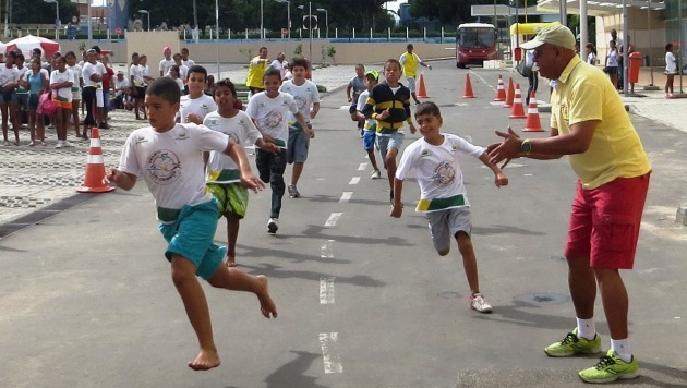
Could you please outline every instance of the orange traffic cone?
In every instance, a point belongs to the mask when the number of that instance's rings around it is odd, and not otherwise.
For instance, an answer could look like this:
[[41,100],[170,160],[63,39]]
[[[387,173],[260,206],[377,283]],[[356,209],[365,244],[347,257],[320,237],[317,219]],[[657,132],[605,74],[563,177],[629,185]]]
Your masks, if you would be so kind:
[[430,97],[426,94],[426,90],[424,80],[423,75],[421,72],[418,84],[419,82],[417,98],[425,98]]
[[505,109],[506,108],[511,108],[513,105],[515,91],[514,88],[514,84],[512,78],[513,77],[509,77],[508,90],[507,88],[506,100],[504,104]]
[[472,87],[469,73],[466,73],[466,78],[465,89],[464,93],[463,98],[475,98]]
[[519,84],[516,84],[515,89],[515,95],[512,109],[511,114],[508,118],[515,119],[525,119],[526,117],[523,107],[522,102],[520,88]]
[[535,92],[533,91],[530,97],[530,104],[528,108],[526,125],[522,132],[545,132],[542,128],[539,114],[537,101],[535,96]]
[[498,77],[496,95],[493,101],[505,101],[506,99],[505,89],[503,80],[502,75],[499,74]]
[[101,193],[113,191],[115,189],[105,183],[105,173],[104,158],[102,152],[100,143],[99,132],[97,128],[93,128],[91,135],[91,144],[88,152],[85,176],[83,185],[75,191],[79,192]]

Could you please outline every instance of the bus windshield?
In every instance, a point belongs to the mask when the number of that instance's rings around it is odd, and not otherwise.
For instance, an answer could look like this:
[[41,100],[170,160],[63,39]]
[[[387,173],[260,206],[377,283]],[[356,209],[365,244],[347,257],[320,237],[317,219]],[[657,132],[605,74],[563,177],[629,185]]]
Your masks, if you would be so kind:
[[459,44],[461,48],[495,48],[495,33],[493,28],[483,27],[465,27],[460,29],[460,39]]

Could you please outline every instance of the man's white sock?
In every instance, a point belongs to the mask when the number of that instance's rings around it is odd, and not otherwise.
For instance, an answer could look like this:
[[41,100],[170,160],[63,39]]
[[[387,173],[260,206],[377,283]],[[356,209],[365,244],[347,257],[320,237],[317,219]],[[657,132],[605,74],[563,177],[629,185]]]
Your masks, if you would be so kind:
[[584,338],[590,340],[594,339],[596,333],[595,326],[593,318],[585,319],[577,318],[577,333],[578,337]]
[[630,363],[632,356],[629,344],[629,339],[628,338],[620,340],[611,339],[611,348],[618,356],[620,358],[624,361]]

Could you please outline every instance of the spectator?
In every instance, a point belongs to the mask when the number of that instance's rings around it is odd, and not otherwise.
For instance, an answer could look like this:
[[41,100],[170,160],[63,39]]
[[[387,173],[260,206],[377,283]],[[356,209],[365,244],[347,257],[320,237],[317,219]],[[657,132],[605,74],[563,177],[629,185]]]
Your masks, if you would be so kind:
[[19,129],[16,123],[17,119],[16,108],[16,100],[15,89],[17,82],[17,73],[14,68],[15,52],[12,51],[7,54],[4,65],[0,65],[0,107],[2,119],[3,145],[8,146],[10,143],[8,138],[9,122],[13,123],[13,129],[15,136],[15,140],[13,144],[17,146],[20,145],[19,138]]
[[160,77],[164,76],[169,73],[170,67],[174,64],[174,60],[172,59],[172,55],[171,48],[167,46],[167,47],[164,48],[163,53],[164,57],[159,63],[159,75]]
[[673,87],[674,77],[677,72],[677,64],[676,59],[673,52],[673,45],[669,42],[665,47],[665,67],[666,81],[664,89],[666,98],[672,98],[674,91]]
[[33,146],[40,145],[45,146],[45,134],[44,119],[42,114],[37,112],[39,96],[48,90],[49,84],[49,75],[47,70],[41,68],[41,62],[40,57],[34,57],[31,62],[31,68],[26,73],[22,81],[23,87],[28,90],[28,98],[27,102],[28,112],[28,124],[31,135],[31,142],[28,146]]
[[587,63],[594,65],[596,64],[597,52],[593,44],[590,43],[586,45],[587,51]]
[[612,40],[610,42],[610,49],[607,54],[605,63],[604,72],[608,74],[611,80],[611,82],[617,89],[618,81],[618,52],[616,46],[616,41]]
[[113,109],[128,109],[129,106],[131,106],[131,85],[128,79],[125,77],[123,72],[119,71],[117,74],[114,85],[114,97],[111,105]]

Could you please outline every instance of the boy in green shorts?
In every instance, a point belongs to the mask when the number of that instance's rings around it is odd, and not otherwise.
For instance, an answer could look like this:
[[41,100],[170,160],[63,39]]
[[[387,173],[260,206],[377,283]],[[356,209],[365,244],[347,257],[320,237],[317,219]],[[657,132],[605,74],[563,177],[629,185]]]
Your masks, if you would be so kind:
[[456,239],[463,262],[470,290],[469,304],[472,309],[481,313],[492,313],[492,307],[484,298],[480,292],[477,265],[470,235],[471,231],[470,207],[462,177],[460,162],[460,156],[470,156],[478,158],[494,172],[496,186],[507,185],[508,180],[499,167],[490,162],[488,155],[483,147],[474,146],[459,136],[440,132],[443,121],[440,111],[433,102],[423,102],[417,107],[415,115],[422,137],[410,145],[404,150],[395,179],[395,193],[390,216],[398,218],[402,215],[401,193],[403,179],[417,178],[421,191],[421,197],[416,210],[425,213],[429,224],[434,247],[440,256],[448,255],[452,238]]
[[180,102],[180,90],[175,81],[163,76],[147,87],[145,104],[151,126],[133,131],[128,137],[123,149],[118,168],[110,171],[107,176],[108,180],[127,191],[132,189],[138,177],[142,177],[155,199],[161,233],[169,244],[165,254],[171,265],[172,280],[179,293],[200,345],[200,351],[188,365],[195,370],[207,370],[221,364],[215,342],[205,294],[196,276],[204,277],[213,287],[233,290],[254,292],[260,302],[262,314],[266,317],[277,316],[276,306],[269,296],[266,277],[248,275],[235,268],[230,268],[221,264],[227,248],[213,244],[218,216],[217,203],[205,190],[203,151],[213,150],[223,152],[231,157],[238,164],[242,183],[254,190],[262,190],[265,184],[253,175],[249,162],[242,148],[230,141],[228,136],[193,124],[175,124]]
[[[208,191],[212,193],[218,202],[220,216],[225,216],[227,220],[227,237],[228,241],[227,260],[227,266],[235,267],[235,250],[239,229],[239,222],[245,215],[249,197],[248,189],[240,181],[240,172],[239,167],[233,159],[217,151],[211,151],[207,163],[207,174],[206,179]],[[203,124],[210,129],[228,135],[231,143],[242,147],[249,144],[274,153],[279,150],[274,144],[265,142],[262,135],[256,128],[249,116],[243,111],[235,108],[235,102],[238,98],[234,85],[228,80],[223,80],[215,84],[214,98],[219,109],[206,115]]]

